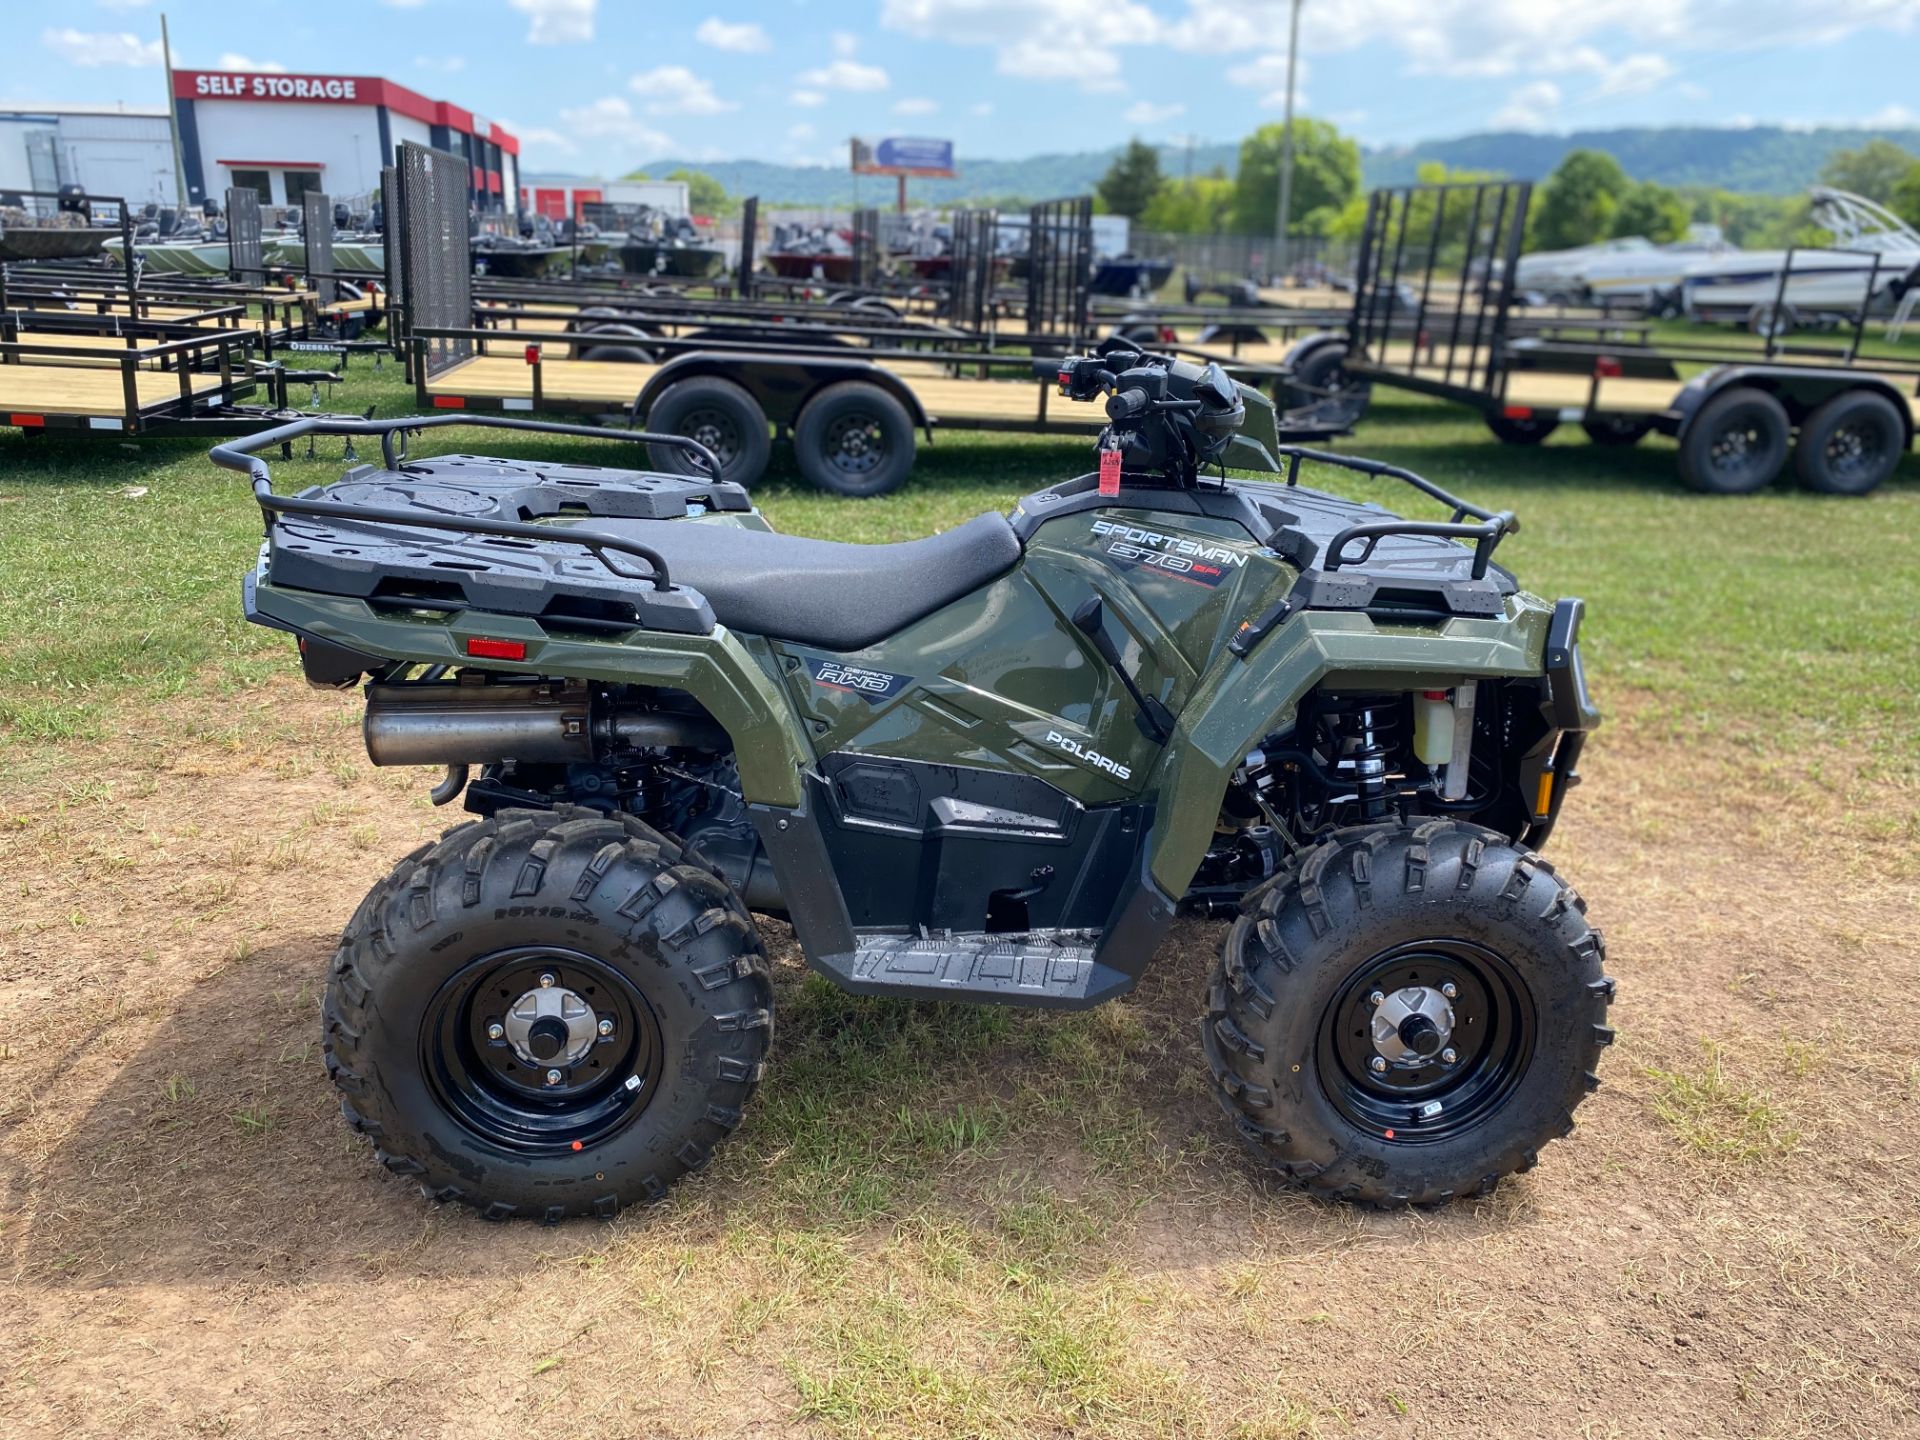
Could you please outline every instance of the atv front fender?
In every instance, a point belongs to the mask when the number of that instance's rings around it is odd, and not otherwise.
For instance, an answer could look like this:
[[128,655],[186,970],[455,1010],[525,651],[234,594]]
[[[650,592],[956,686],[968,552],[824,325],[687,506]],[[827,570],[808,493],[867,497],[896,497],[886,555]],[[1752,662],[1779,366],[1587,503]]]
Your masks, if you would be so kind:
[[1455,618],[1436,625],[1378,624],[1361,612],[1301,611],[1259,642],[1243,660],[1224,649],[1206,673],[1183,712],[1155,779],[1157,820],[1148,855],[1149,871],[1166,894],[1184,895],[1209,846],[1232,772],[1268,736],[1290,729],[1301,699],[1317,686],[1371,690],[1442,689],[1472,679],[1541,676],[1544,672],[1551,608],[1524,593],[1510,599],[1508,617],[1496,619]]
[[380,612],[359,599],[281,588],[257,580],[251,587],[250,619],[368,654],[429,665],[471,665],[466,642],[479,637],[524,642],[527,656],[522,663],[488,659],[486,669],[507,673],[556,676],[681,690],[705,707],[733,741],[743,796],[748,802],[792,808],[803,803],[801,773],[813,763],[811,751],[783,691],[737,636],[721,625],[705,636],[640,630],[632,640],[549,633],[536,619],[490,612],[457,612],[443,619],[412,612]]

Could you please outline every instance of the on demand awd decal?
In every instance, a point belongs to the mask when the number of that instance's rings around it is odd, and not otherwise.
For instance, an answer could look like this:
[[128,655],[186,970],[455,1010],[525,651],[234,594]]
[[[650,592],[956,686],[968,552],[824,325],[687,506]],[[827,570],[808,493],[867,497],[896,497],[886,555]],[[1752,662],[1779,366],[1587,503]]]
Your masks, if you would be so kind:
[[856,695],[872,704],[877,704],[901,692],[910,682],[910,677],[883,671],[852,666],[834,660],[808,659],[807,664],[814,683],[819,686]]
[[1246,565],[1246,554],[1226,546],[1211,544],[1108,520],[1094,520],[1091,532],[1106,541],[1105,556],[1121,565],[1150,567],[1177,578],[1211,587],[1219,584],[1229,573]]

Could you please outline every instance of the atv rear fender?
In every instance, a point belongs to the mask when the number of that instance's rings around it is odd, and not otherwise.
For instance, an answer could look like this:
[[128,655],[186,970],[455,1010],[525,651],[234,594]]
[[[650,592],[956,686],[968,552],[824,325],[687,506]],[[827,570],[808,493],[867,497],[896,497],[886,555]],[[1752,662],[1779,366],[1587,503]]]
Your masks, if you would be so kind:
[[746,642],[721,625],[705,636],[649,631],[639,643],[549,633],[536,619],[491,612],[458,612],[441,621],[377,611],[363,600],[274,587],[247,576],[247,619],[367,654],[429,665],[471,666],[467,641],[478,638],[525,643],[525,661],[488,660],[485,668],[502,673],[567,677],[685,691],[728,733],[734,748],[743,793],[749,801],[783,807],[799,807],[803,797],[801,773],[813,760],[801,727],[771,669],[755,660]]

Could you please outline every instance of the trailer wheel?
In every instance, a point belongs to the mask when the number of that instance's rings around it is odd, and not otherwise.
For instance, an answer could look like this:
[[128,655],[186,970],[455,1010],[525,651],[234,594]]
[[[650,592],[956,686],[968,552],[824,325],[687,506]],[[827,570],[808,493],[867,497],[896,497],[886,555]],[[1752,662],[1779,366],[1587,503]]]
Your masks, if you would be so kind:
[[1369,381],[1352,376],[1344,368],[1348,347],[1342,343],[1325,345],[1312,351],[1275,384],[1275,401],[1283,414],[1322,407],[1338,407],[1338,415],[1344,425],[1355,423],[1365,412],[1370,401],[1371,386]]
[[1746,317],[1746,327],[1750,333],[1765,339],[1781,338],[1789,334],[1796,328],[1799,318],[1793,307],[1789,305],[1776,306],[1769,302],[1753,306]]
[[900,401],[879,386],[864,381],[847,381],[825,387],[805,405],[793,430],[798,467],[809,482],[828,493],[861,498],[886,494],[903,484],[913,464],[915,445],[912,419]]
[[582,338],[574,344],[575,358],[583,360],[639,364],[652,364],[655,358],[650,351],[632,342],[653,338],[636,326],[603,323],[581,333]]
[[[645,428],[698,440],[721,461],[721,479],[751,486],[763,475],[771,455],[769,420],[759,403],[740,385],[716,376],[694,376],[669,386],[646,413]],[[658,469],[677,474],[702,475],[695,457],[677,447],[656,445],[648,447],[651,461]]]
[[1595,415],[1581,422],[1582,428],[1594,444],[1613,447],[1629,447],[1638,443],[1652,428],[1652,421],[1624,415]]
[[1689,487],[1701,493],[1724,495],[1748,494],[1768,486],[1779,474],[1787,461],[1791,426],[1785,407],[1771,393],[1749,386],[1731,388],[1705,403],[1682,434],[1678,459],[1680,474]]
[[1906,427],[1895,405],[1883,395],[1868,390],[1851,390],[1834,396],[1818,406],[1801,426],[1794,456],[1794,468],[1801,487],[1822,494],[1861,496],[1871,492],[1892,473],[1907,445]]
[[1497,414],[1489,414],[1485,417],[1489,430],[1504,444],[1530,446],[1540,444],[1558,428],[1558,418],[1537,416],[1519,417]]

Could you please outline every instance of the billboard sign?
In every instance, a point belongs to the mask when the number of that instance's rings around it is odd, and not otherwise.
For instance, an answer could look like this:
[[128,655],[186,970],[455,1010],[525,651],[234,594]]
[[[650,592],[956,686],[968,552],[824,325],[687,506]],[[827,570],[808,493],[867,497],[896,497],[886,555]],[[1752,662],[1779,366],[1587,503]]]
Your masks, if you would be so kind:
[[874,142],[855,138],[851,143],[851,170],[857,174],[890,175],[937,178],[955,178],[952,141],[922,138],[888,137]]

